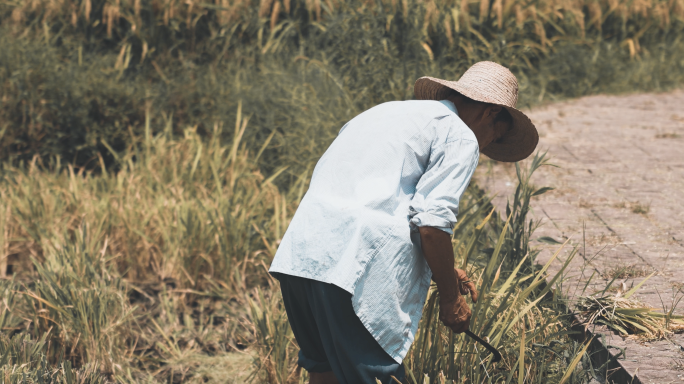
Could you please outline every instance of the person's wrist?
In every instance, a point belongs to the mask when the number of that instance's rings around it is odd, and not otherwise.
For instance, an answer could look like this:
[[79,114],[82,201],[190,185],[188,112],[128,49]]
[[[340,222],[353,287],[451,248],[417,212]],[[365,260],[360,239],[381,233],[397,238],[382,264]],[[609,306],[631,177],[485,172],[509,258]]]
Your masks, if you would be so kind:
[[457,284],[452,285],[454,286],[442,287],[437,286],[440,294],[440,302],[446,303],[449,302],[454,302],[458,300],[461,295],[458,289]]
[[440,294],[443,295],[451,301],[456,301],[461,295],[459,288],[459,279],[456,270],[453,270],[453,274],[451,278],[446,282],[448,284],[442,284],[443,288],[438,286],[438,289],[441,288]]

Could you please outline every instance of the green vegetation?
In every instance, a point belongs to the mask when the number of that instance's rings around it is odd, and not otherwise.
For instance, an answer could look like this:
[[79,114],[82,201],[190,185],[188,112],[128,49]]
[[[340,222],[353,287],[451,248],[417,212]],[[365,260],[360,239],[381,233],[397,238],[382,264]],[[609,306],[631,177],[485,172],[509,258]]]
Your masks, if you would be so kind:
[[104,143],[121,152],[130,144],[130,131],[140,136],[148,119],[155,134],[168,129],[178,138],[186,127],[196,127],[201,136],[210,135],[216,122],[232,123],[240,100],[251,119],[244,141],[256,148],[274,133],[273,141],[260,159],[260,167],[271,172],[281,164],[291,165],[281,183],[292,183],[315,161],[343,123],[358,113],[383,101],[412,98],[412,83],[423,74],[456,78],[474,61],[493,60],[510,67],[521,82],[520,106],[599,92],[622,92],[670,89],[684,80],[684,7],[681,0],[584,0],[574,1],[480,0],[325,1],[317,0],[217,0],[210,2],[170,0],[10,0],[0,2],[0,83],[0,158],[30,161],[36,153],[46,160],[58,155],[65,161],[92,169],[99,167],[98,152],[108,166],[117,163]]
[[[212,3],[171,0],[9,0],[0,2],[0,218],[0,382],[246,382],[290,383],[307,380],[294,366],[296,347],[278,296],[278,288],[265,271],[306,188],[313,166],[346,120],[383,101],[412,98],[412,83],[422,74],[455,78],[476,60],[494,60],[510,67],[520,80],[522,106],[592,93],[671,89],[684,81],[684,5],[681,1],[563,0],[426,1],[216,0]],[[453,242],[457,261],[477,277],[482,299],[473,308],[473,330],[501,349],[504,359],[495,365],[468,338],[452,334],[437,321],[437,291],[431,290],[416,341],[406,360],[411,383],[458,381],[538,383],[586,381],[585,346],[569,339],[561,300],[535,261],[529,240],[536,224],[526,218],[532,196],[546,191],[533,188],[528,177],[546,160],[540,155],[528,171],[518,168],[520,184],[504,219],[493,214],[487,196],[473,183],[466,192]]]
[[[531,197],[546,192],[548,188],[535,189],[531,186],[530,177],[537,168],[547,164],[545,156],[536,155],[527,172],[518,167],[519,185],[507,210],[510,219],[503,220],[493,211],[488,196],[472,186],[461,201],[460,220],[454,231],[453,243],[457,265],[467,269],[470,276],[477,277],[477,284],[481,296],[477,304],[472,304],[471,330],[485,338],[502,353],[503,360],[493,364],[488,352],[464,335],[456,335],[438,321],[438,292],[434,285],[430,290],[416,339],[404,362],[410,384],[429,382],[446,383],[467,381],[491,383],[585,383],[598,372],[607,377],[607,366],[592,368],[585,353],[589,343],[579,344],[570,338],[569,323],[565,310],[565,302],[555,290],[576,252],[561,261],[557,259],[563,247],[542,267],[529,262],[537,252],[527,249],[529,238],[538,223],[526,220]],[[287,325],[284,309],[278,305],[279,293],[277,284],[269,284],[270,299],[260,290],[256,300],[252,302],[252,314],[257,326],[257,370],[254,374],[270,383],[302,382],[306,377],[298,377],[295,368],[297,346]],[[553,262],[563,264],[555,275],[549,277],[545,272]]]
[[67,360],[79,365],[85,362],[99,363],[101,372],[117,380],[137,381],[143,371],[155,377],[180,378],[204,364],[202,359],[242,349],[250,337],[244,322],[244,295],[249,287],[260,285],[264,278],[263,263],[270,261],[276,240],[281,236],[297,196],[281,194],[269,178],[263,177],[254,164],[255,157],[239,145],[239,137],[248,125],[237,119],[236,138],[232,147],[219,147],[220,126],[215,133],[216,139],[204,141],[191,130],[183,140],[169,141],[162,135],[141,142],[139,146],[119,156],[120,172],[95,176],[53,164],[41,170],[35,163],[23,168],[4,167],[0,192],[3,208],[1,231],[6,264],[16,276],[5,294],[7,298],[2,312],[3,328],[12,333],[27,333],[35,340],[46,338],[44,353],[52,365]]
[[[481,299],[472,308],[471,330],[488,338],[503,354],[503,360],[493,365],[486,357],[487,353],[463,335],[456,336],[437,320],[438,309],[437,290],[430,291],[416,342],[409,353],[406,364],[413,383],[418,384],[424,376],[462,381],[465,377],[472,382],[516,382],[536,383],[559,382],[565,374],[573,375],[572,356],[567,359],[546,350],[535,350],[535,345],[547,346],[554,340],[566,350],[572,349],[573,343],[567,336],[567,328],[562,319],[562,304],[557,296],[546,297],[573,258],[574,253],[566,259],[557,274],[546,284],[546,270],[556,259],[562,248],[540,269],[528,263],[535,255],[527,249],[528,238],[536,225],[526,220],[531,195],[544,193],[547,188],[536,190],[530,187],[529,178],[536,168],[546,164],[544,156],[535,156],[528,174],[518,168],[519,184],[512,202],[507,209],[510,218],[503,223],[487,214],[492,209],[485,197],[467,200],[461,223],[456,229],[454,236],[456,263],[465,267],[470,266],[470,276],[477,276]],[[489,227],[491,231],[484,231],[489,220],[499,221]],[[581,377],[572,377],[579,383]]]
[[[137,139],[128,151],[117,154],[119,171],[96,174],[53,163],[40,167],[37,161],[22,167],[4,166],[0,194],[2,198],[2,246],[15,279],[4,281],[4,304],[0,315],[7,338],[32,340],[34,353],[49,367],[80,367],[95,379],[128,382],[189,382],[220,381],[252,368],[231,363],[238,353],[248,353],[256,363],[252,378],[276,384],[305,379],[293,368],[296,348],[278,297],[277,287],[264,271],[306,186],[306,178],[283,193],[274,184],[282,171],[266,177],[256,167],[256,157],[240,141],[249,126],[239,113],[231,145],[221,146],[218,139],[225,133],[219,124],[210,139],[202,139],[194,130],[187,130],[184,139],[170,140],[163,134]],[[468,340],[451,334],[436,319],[436,292],[432,290],[418,338],[406,362],[416,380],[424,376],[476,377],[518,378],[523,371],[523,382],[547,382],[573,371],[571,356],[534,348],[536,344],[576,352],[576,344],[567,338],[557,297],[545,294],[554,286],[544,284],[543,273],[526,262],[532,255],[515,252],[515,238],[528,238],[532,224],[525,225],[530,192],[521,187],[508,224],[495,216],[485,195],[473,186],[468,190],[454,240],[458,261],[477,276],[483,299],[474,307],[473,329],[487,337],[504,353],[504,361],[480,371],[478,362],[488,358]],[[20,364],[12,354],[0,369],[8,370]],[[535,159],[535,167],[545,163],[542,157]]]

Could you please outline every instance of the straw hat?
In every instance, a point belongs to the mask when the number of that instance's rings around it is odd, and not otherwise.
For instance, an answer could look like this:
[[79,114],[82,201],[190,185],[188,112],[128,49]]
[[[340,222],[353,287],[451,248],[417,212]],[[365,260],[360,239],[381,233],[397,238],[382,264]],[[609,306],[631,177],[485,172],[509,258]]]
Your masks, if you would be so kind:
[[419,100],[443,100],[448,96],[450,90],[454,90],[467,97],[477,101],[499,105],[507,109],[513,120],[512,128],[500,139],[479,150],[494,160],[506,162],[513,162],[521,160],[529,156],[535,149],[539,139],[537,130],[529,118],[515,107],[518,96],[518,83],[516,77],[506,68],[491,61],[483,61],[475,64],[468,69],[457,82],[428,77],[422,77],[417,80],[414,86],[415,98]]

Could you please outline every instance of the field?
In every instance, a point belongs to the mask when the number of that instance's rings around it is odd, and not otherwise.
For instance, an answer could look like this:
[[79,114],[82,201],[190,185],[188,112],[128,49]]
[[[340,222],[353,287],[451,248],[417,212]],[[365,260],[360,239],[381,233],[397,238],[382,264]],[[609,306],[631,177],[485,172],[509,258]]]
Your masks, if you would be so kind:
[[[196,133],[188,132],[184,139],[150,138],[118,159],[123,163],[117,174],[78,174],[70,165],[61,170],[57,164],[4,169],[3,208],[4,248],[15,276],[3,283],[3,374],[12,381],[28,374],[67,378],[71,368],[85,366],[76,372],[89,380],[203,382],[207,380],[222,380],[236,370],[229,363],[236,353],[247,353],[254,358],[254,378],[272,383],[296,380],[293,359],[296,349],[274,286],[264,272],[303,189],[296,185],[286,194],[274,187],[275,174],[266,179],[254,165],[254,159],[239,141],[248,124],[238,122],[232,146],[219,145],[220,128],[204,145]],[[468,266],[481,282],[482,302],[477,305],[473,328],[504,350],[505,361],[487,369],[489,376],[511,377],[520,363],[527,382],[545,382],[550,377],[558,379],[572,362],[532,348],[560,338],[567,348],[577,348],[564,334],[559,300],[544,297],[553,285],[544,286],[543,271],[535,271],[527,245],[530,229],[524,219],[531,194],[542,192],[531,188],[524,178],[508,224],[493,215],[487,197],[473,187],[468,193],[454,241],[459,264]],[[453,335],[435,321],[436,292],[431,293],[419,338],[406,363],[415,377],[447,375],[477,378],[483,375],[472,343]],[[517,343],[522,334],[528,341],[521,350]]]
[[[307,380],[294,366],[296,348],[278,297],[277,285],[265,272],[290,219],[307,188],[313,166],[344,122],[360,112],[383,101],[411,98],[413,80],[425,74],[454,78],[475,61],[489,59],[508,65],[521,81],[521,106],[595,93],[670,89],[684,80],[684,1],[655,1],[414,1],[217,1],[213,3],[169,1],[70,1],[19,0],[0,2],[0,262],[2,306],[0,313],[0,381],[5,382],[242,382],[295,383]],[[525,216],[536,195],[545,192],[529,176],[547,161],[539,154],[529,169],[520,169],[518,193],[511,197],[508,218],[493,214],[488,195],[473,183],[463,199],[460,220],[453,239],[456,261],[477,276],[483,299],[473,307],[472,329],[502,350],[505,359],[495,365],[465,337],[451,334],[436,320],[436,292],[431,290],[416,341],[406,361],[411,383],[435,382],[580,383],[590,378],[583,344],[568,338],[564,301],[544,278],[546,268],[535,265],[529,238],[536,225]]]

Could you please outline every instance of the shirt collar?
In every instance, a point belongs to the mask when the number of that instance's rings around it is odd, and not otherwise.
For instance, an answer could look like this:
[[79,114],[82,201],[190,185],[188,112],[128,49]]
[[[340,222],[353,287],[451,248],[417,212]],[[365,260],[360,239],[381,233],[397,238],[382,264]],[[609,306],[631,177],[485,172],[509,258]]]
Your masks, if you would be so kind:
[[454,103],[449,100],[440,100],[439,102],[443,104],[458,116],[459,115]]

